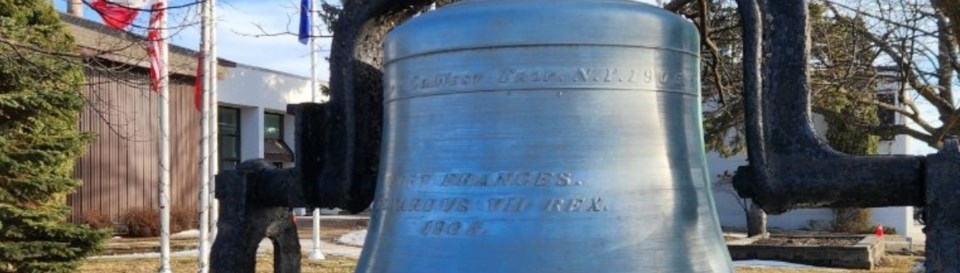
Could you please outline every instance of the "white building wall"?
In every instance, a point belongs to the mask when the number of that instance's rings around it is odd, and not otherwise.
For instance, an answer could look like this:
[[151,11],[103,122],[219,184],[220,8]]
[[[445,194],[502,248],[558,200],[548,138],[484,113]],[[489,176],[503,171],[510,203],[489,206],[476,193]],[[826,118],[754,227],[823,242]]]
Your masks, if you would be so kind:
[[[746,228],[745,214],[732,190],[716,184],[718,176],[726,171],[732,173],[740,166],[747,164],[745,155],[738,155],[727,158],[721,158],[717,152],[707,152],[707,160],[714,185],[713,189],[717,206],[717,212],[722,226],[733,228]],[[775,229],[805,229],[813,227],[829,227],[834,215],[830,209],[798,209],[779,215],[768,215],[768,227]],[[872,222],[896,229],[898,233],[917,238],[922,238],[922,226],[916,225],[913,219],[913,207],[885,207],[885,208],[872,208]],[[915,150],[916,141],[905,136],[897,136],[894,141],[881,141],[878,146],[878,154],[885,155],[908,154]],[[826,123],[820,115],[813,115],[813,129],[819,137],[823,138],[826,131]]]
[[[308,102],[312,99],[309,78],[239,64],[235,67],[223,70],[220,76],[218,94],[218,101],[221,106],[240,108],[241,146],[240,152],[242,160],[258,159],[264,157],[264,113],[277,113],[284,114],[284,140],[291,149],[295,148],[294,129],[295,116],[285,114],[287,105]],[[288,163],[283,167],[292,167],[292,163]]]
[[879,141],[878,146],[877,155],[888,155],[905,154],[909,154],[912,149],[914,140],[906,136],[899,135],[894,138],[894,141]]
[[306,78],[243,65],[238,65],[237,67],[229,69],[219,82],[218,97],[219,102],[224,104],[255,107],[261,107],[271,112],[285,113],[287,104],[309,102],[311,98],[310,89],[310,81]]
[[[886,226],[895,228],[898,233],[914,238],[925,238],[923,231],[923,225],[921,225],[914,220],[915,209],[912,207],[888,207],[886,208],[874,208],[872,217],[874,222]],[[925,150],[926,144],[912,138],[903,135],[899,135],[892,141],[881,141],[878,150],[878,154],[885,155],[900,155],[905,154],[924,155],[916,152]]]
[[721,226],[741,228],[746,227],[745,215],[732,188],[729,184],[722,185],[718,184],[719,176],[726,171],[732,173],[736,170],[738,166],[747,165],[746,156],[742,155],[738,155],[730,158],[722,158],[717,152],[708,152],[706,156],[717,211]]
[[[240,139],[241,145],[240,153],[241,161],[262,158],[264,154],[263,137],[264,125],[263,112],[263,108],[259,107],[247,107],[239,106],[240,110]],[[236,107],[235,105],[230,105]]]
[[[722,226],[733,228],[746,228],[746,214],[739,203],[734,191],[728,186],[717,185],[718,177],[726,171],[732,173],[736,171],[737,167],[747,164],[746,155],[736,155],[725,159],[715,152],[709,152],[707,155],[707,161],[710,169],[711,179],[714,184],[713,190],[717,204],[718,215]],[[811,222],[819,222],[832,220],[833,214],[829,209],[801,209],[792,211],[779,215],[768,215],[768,227],[774,229],[804,229],[808,228]]]

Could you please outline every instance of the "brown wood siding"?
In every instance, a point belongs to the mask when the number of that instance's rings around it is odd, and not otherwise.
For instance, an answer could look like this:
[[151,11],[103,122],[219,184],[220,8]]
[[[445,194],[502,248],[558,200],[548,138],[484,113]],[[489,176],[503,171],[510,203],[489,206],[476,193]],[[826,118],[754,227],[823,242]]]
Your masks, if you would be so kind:
[[[82,131],[95,133],[96,137],[87,147],[86,152],[78,161],[75,167],[75,177],[83,180],[83,186],[70,196],[68,201],[73,211],[72,221],[78,222],[85,213],[96,213],[107,216],[114,220],[126,210],[139,207],[159,208],[159,131],[159,119],[158,94],[150,91],[147,70],[127,66],[121,71],[85,69],[87,84],[82,91],[88,103],[82,113],[79,126]],[[171,81],[170,115],[171,135],[171,201],[174,209],[183,208],[195,211],[198,203],[200,114],[195,110],[193,102],[193,77],[173,77]]]

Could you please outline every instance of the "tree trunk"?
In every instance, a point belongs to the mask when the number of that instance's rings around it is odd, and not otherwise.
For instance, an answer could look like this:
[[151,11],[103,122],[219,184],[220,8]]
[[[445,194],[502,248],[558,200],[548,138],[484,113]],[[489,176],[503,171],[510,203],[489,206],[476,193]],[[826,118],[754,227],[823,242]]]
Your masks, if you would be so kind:
[[747,217],[747,233],[748,237],[752,237],[758,235],[763,235],[764,237],[768,234],[767,229],[767,224],[766,213],[757,205],[751,202],[749,206]]

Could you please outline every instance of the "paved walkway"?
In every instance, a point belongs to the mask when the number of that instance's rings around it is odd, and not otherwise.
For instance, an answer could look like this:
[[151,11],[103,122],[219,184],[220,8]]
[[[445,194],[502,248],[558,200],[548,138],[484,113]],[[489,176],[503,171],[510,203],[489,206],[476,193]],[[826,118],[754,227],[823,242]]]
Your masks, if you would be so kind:
[[[321,241],[321,252],[326,256],[336,256],[354,258],[359,258],[362,249],[358,247],[342,245]],[[158,252],[146,253],[100,256],[89,257],[89,259],[128,259],[157,258],[160,256]],[[273,246],[271,240],[263,240],[258,247],[258,255],[268,255],[273,253]],[[199,252],[195,249],[193,250],[171,252],[171,257],[196,257]],[[300,242],[302,252],[309,253],[313,250],[312,239],[301,239]]]
[[899,235],[887,235],[884,237],[885,247],[887,252],[900,253],[908,253],[922,256],[925,250],[925,240],[919,240],[916,238],[909,238],[905,236]]
[[[325,241],[321,241],[320,250],[326,257],[335,256],[354,258],[359,258],[362,248],[360,247],[337,244]],[[159,258],[159,252],[152,252],[150,253],[144,253],[98,256],[90,257],[90,259],[129,259],[152,258]],[[368,219],[368,216],[340,215],[323,215],[320,221],[337,220],[361,220]],[[311,253],[313,249],[313,243],[309,233],[301,233],[300,244],[303,253]],[[272,243],[269,239],[265,239],[260,244],[258,248],[258,255],[267,255],[273,253],[273,247]],[[197,249],[171,252],[171,257],[196,257],[198,253]],[[198,238],[198,232],[194,230],[180,233],[171,236],[171,238]],[[312,219],[308,216],[306,217],[297,217],[297,221],[303,223],[309,223],[305,225],[301,225],[301,230],[310,230],[309,225]]]
[[[349,246],[337,244],[329,243],[321,240],[321,245],[320,249],[323,254],[327,256],[340,256],[354,258],[359,258],[362,248],[353,246]],[[301,247],[303,251],[308,253],[312,251],[312,240],[308,239],[301,239],[300,241]]]

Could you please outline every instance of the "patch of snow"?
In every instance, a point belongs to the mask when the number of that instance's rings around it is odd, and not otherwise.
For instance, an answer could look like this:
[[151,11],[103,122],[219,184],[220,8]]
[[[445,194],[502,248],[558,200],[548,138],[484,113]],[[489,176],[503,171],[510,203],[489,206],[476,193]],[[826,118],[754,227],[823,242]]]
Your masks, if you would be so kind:
[[362,247],[364,243],[367,234],[367,230],[360,230],[352,232],[346,234],[337,239],[337,242],[346,245]]
[[293,208],[293,214],[296,216],[303,216],[307,214],[306,208]]
[[785,262],[781,261],[767,260],[741,260],[739,261],[733,261],[734,265],[738,267],[768,268],[776,268],[799,269],[814,269],[818,272],[850,272],[845,270],[832,268],[820,267],[808,265]]
[[922,262],[917,262],[911,270],[911,273],[922,273],[926,272],[924,263]]
[[199,230],[195,229],[191,229],[193,230],[187,230],[177,233],[171,235],[171,238],[195,238],[199,237]]
[[[363,248],[357,247],[330,243],[326,241],[321,241],[320,251],[328,257],[333,256],[338,256],[355,258],[359,258]],[[304,252],[308,252],[312,251],[312,240],[308,239],[303,239],[299,241]]]
[[744,233],[723,233],[723,236],[735,238],[739,238],[741,239],[749,237]]
[[764,267],[787,268],[817,268],[809,265],[798,264],[780,261],[764,260],[740,260],[733,262],[735,266],[748,267]]
[[[321,221],[328,220],[365,220],[369,219],[369,216],[357,215],[325,215],[321,214]],[[312,220],[312,216],[296,216],[297,221],[308,221]]]
[[338,215],[342,210],[343,209],[337,208],[328,209],[324,208],[321,208],[320,210],[320,214],[323,215]]
[[328,219],[349,220],[360,220],[369,219],[369,216],[359,215],[324,215],[320,218],[323,219]]
[[[293,208],[292,211],[295,216],[305,216],[309,217],[311,215],[307,215],[313,213],[313,209],[304,208],[300,207],[301,208]],[[318,211],[320,211],[320,215],[324,216],[329,215],[339,215],[339,213],[343,210],[339,208],[322,208]]]

